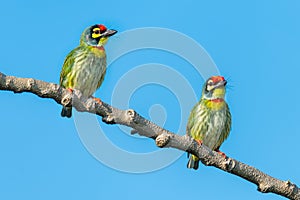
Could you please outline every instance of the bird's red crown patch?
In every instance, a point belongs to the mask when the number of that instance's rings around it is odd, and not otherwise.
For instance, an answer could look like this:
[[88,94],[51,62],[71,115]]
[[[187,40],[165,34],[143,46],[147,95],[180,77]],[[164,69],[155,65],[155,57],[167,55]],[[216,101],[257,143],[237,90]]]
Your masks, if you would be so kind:
[[213,76],[210,78],[214,83],[217,82],[223,81],[226,79],[222,76]]
[[100,24],[101,25],[98,25],[99,28],[101,33],[105,32],[107,29],[105,26]]

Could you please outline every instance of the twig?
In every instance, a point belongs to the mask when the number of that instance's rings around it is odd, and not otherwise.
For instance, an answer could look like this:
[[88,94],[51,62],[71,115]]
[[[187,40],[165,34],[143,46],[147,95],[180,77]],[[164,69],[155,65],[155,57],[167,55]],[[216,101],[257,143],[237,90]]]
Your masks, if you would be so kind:
[[55,100],[58,104],[65,105],[72,105],[77,111],[84,112],[95,113],[100,116],[105,123],[112,124],[121,124],[130,127],[134,129],[133,133],[137,133],[142,136],[148,137],[154,139],[158,147],[163,148],[170,147],[191,153],[199,157],[203,164],[209,166],[213,166],[229,173],[236,175],[253,183],[258,186],[258,191],[265,193],[274,193],[290,199],[300,200],[300,189],[294,184],[289,181],[283,181],[270,176],[255,168],[231,158],[225,158],[203,145],[199,146],[198,143],[186,135],[180,136],[160,127],[139,115],[137,112],[131,109],[126,110],[122,110],[113,107],[105,103],[100,104],[92,98],[85,98],[79,91],[75,90],[72,94],[67,90],[54,83],[50,83],[30,78],[21,78],[3,75],[0,71],[0,90],[12,91],[15,93],[30,92],[42,98],[49,98]]

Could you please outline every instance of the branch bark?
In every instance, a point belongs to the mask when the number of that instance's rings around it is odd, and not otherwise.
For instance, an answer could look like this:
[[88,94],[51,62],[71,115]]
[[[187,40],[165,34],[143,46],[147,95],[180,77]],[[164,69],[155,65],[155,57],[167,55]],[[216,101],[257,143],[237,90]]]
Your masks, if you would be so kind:
[[198,156],[203,164],[208,166],[212,166],[245,179],[257,185],[260,192],[265,193],[274,193],[290,199],[300,200],[300,188],[288,180],[284,181],[272,177],[253,167],[231,158],[225,158],[203,145],[199,146],[193,139],[185,135],[183,136],[178,135],[160,127],[139,115],[137,112],[131,109],[125,110],[121,110],[104,103],[100,104],[92,98],[83,97],[80,91],[75,90],[72,94],[67,90],[54,83],[48,83],[43,81],[30,78],[20,78],[12,76],[6,76],[0,72],[0,90],[12,91],[15,93],[30,92],[42,98],[49,98],[55,100],[58,104],[65,105],[72,105],[77,111],[84,112],[94,113],[102,117],[102,121],[108,124],[119,124],[134,128],[133,132],[143,136],[151,138],[155,140],[157,146],[161,148],[174,148],[191,153]]

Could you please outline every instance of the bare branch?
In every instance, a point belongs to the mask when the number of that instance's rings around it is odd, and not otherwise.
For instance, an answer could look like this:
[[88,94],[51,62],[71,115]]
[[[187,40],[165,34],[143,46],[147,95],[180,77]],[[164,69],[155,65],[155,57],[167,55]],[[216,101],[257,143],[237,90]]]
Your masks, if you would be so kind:
[[42,98],[49,98],[55,100],[58,104],[65,105],[72,105],[77,111],[84,112],[95,113],[100,116],[105,123],[112,124],[121,124],[130,127],[134,129],[133,133],[137,133],[142,136],[148,137],[154,139],[158,147],[163,148],[171,147],[197,155],[203,164],[209,166],[213,166],[229,173],[236,175],[253,183],[258,186],[258,191],[265,193],[274,193],[290,199],[300,200],[300,189],[294,184],[289,181],[283,181],[270,176],[255,168],[231,158],[225,158],[203,145],[199,146],[198,143],[186,135],[182,136],[175,134],[158,126],[150,121],[144,118],[132,109],[122,110],[113,107],[105,103],[100,104],[92,98],[85,98],[79,91],[75,90],[72,94],[67,90],[54,83],[50,83],[30,78],[19,78],[5,75],[0,72],[0,90],[14,91],[14,93],[29,92],[37,95]]

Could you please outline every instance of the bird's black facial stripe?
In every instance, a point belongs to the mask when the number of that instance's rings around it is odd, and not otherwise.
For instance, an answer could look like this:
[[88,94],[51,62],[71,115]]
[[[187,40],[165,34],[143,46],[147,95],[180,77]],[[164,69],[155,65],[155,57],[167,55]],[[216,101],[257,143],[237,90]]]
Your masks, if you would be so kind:
[[[92,33],[94,29],[99,27],[96,25],[92,26],[90,29]],[[100,29],[99,28],[99,30],[100,30]]]
[[210,78],[208,81],[207,79],[206,86],[205,90],[208,92],[210,92],[211,91],[214,84],[214,83]]
[[212,80],[208,80],[206,84],[206,86],[205,90],[208,92],[210,92],[217,88],[222,87],[224,87],[225,86],[227,82],[224,80],[225,81],[213,82]]
[[105,26],[101,25],[96,25],[92,26],[90,30],[92,38],[100,37],[102,33],[103,34],[107,30]]
[[90,29],[90,33],[86,36],[89,37],[89,41],[90,41],[92,42],[90,43],[95,45],[99,43],[101,37],[99,36],[101,36],[100,31],[100,29],[95,25],[96,26],[92,26]]
[[212,80],[208,80],[207,83],[207,85],[213,85],[213,81]]

